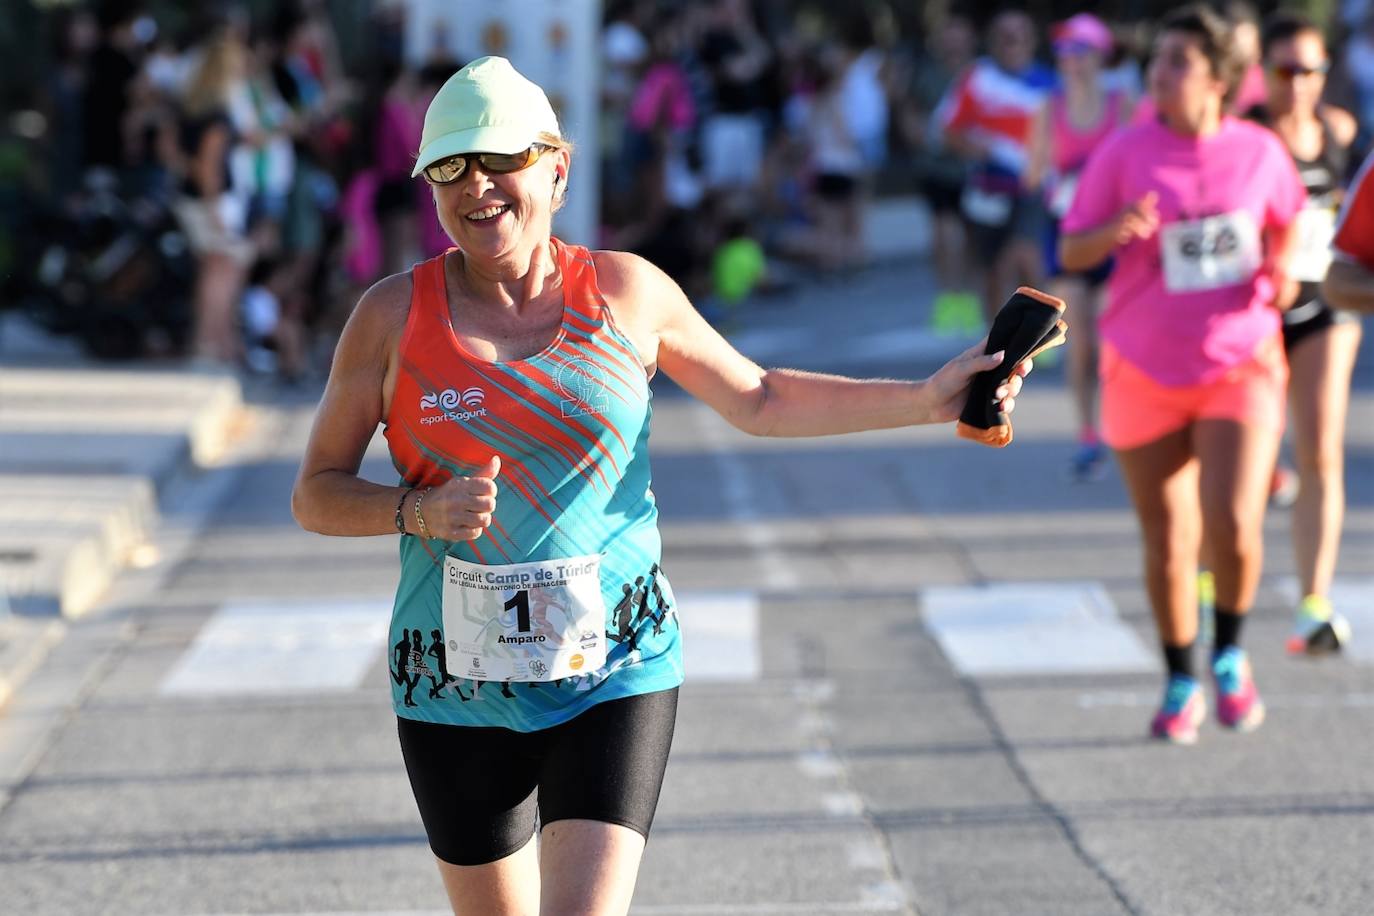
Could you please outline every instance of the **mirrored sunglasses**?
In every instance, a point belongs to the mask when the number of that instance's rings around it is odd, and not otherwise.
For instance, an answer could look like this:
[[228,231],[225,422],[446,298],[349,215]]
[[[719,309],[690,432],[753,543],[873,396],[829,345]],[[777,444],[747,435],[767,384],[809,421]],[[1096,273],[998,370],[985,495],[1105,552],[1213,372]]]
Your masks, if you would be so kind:
[[477,163],[488,173],[505,174],[520,171],[532,165],[545,152],[552,147],[536,144],[523,151],[512,154],[488,153],[469,153],[450,156],[425,167],[422,174],[431,184],[444,185],[458,181],[467,174],[470,164]]
[[1070,39],[1054,42],[1053,48],[1055,55],[1065,57],[1077,57],[1101,53],[1098,48],[1086,42]]

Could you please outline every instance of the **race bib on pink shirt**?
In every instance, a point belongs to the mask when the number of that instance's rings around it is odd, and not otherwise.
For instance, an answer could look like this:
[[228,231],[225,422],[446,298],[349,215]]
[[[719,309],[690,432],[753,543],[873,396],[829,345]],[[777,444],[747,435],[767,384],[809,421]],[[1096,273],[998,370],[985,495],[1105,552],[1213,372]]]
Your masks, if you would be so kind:
[[1165,289],[1173,293],[1201,292],[1246,283],[1259,271],[1263,261],[1263,248],[1259,228],[1249,211],[1239,210],[1226,214],[1169,224],[1159,230]]

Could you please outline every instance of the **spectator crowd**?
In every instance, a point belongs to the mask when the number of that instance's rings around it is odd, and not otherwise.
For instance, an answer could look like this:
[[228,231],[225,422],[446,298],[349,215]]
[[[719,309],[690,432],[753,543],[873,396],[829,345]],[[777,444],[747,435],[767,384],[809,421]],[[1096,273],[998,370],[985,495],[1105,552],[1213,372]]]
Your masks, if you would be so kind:
[[[979,328],[1002,289],[1057,276],[1047,237],[1091,145],[1117,125],[1149,115],[1140,74],[1150,38],[1148,23],[1105,23],[1089,15],[1048,25],[1012,8],[977,21],[938,1],[913,12],[883,3],[840,5],[740,0],[611,0],[602,32],[600,239],[586,241],[643,253],[674,277],[712,320],[724,322],[752,295],[796,276],[842,277],[868,263],[865,212],[877,195],[920,195],[933,215],[931,245],[939,289],[932,313],[935,330],[960,332]],[[254,17],[241,6],[217,6],[170,32],[134,0],[61,7],[47,17],[50,67],[33,103],[43,116],[39,175],[28,177],[24,223],[48,230],[23,234],[8,220],[14,258],[36,268],[27,289],[8,291],[10,304],[40,292],[50,326],[78,332],[105,355],[166,354],[296,378],[323,370],[340,323],[362,288],[449,245],[423,199],[423,184],[408,177],[429,98],[461,64],[438,40],[420,66],[404,56],[405,4],[378,3],[365,29],[366,47],[348,64],[323,0],[287,0]],[[1358,118],[1361,146],[1374,120],[1374,6],[1347,0],[1334,21],[1330,89]],[[1226,11],[1254,38],[1237,108],[1264,100],[1256,10],[1234,3]],[[111,248],[145,255],[121,272],[89,268],[115,261]],[[71,272],[86,264],[77,302]],[[1074,142],[1055,146],[1065,124]]]

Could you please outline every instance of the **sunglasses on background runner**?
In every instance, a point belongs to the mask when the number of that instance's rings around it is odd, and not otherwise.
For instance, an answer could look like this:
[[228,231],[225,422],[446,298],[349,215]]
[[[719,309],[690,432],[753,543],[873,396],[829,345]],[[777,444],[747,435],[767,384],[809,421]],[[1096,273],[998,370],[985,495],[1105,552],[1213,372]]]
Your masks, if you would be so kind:
[[1271,66],[1270,71],[1281,80],[1290,81],[1300,76],[1307,76],[1317,74],[1326,74],[1330,68],[1329,63],[1323,63],[1315,67],[1304,67],[1296,65],[1283,64]]
[[1053,50],[1056,56],[1071,57],[1083,56],[1094,53],[1101,53],[1099,49],[1088,43],[1072,40],[1066,40],[1053,43]]
[[487,173],[504,174],[516,172],[531,166],[545,152],[552,147],[536,144],[523,151],[512,154],[486,153],[470,153],[451,156],[427,166],[422,172],[425,177],[431,184],[446,185],[458,181],[466,175],[470,164],[476,161]]

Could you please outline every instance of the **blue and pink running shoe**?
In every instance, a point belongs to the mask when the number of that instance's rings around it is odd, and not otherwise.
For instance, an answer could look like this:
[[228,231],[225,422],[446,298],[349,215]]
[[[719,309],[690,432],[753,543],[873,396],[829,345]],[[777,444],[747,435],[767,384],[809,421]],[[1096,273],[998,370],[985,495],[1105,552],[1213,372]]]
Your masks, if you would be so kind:
[[1206,705],[1202,690],[1196,679],[1186,675],[1176,674],[1169,677],[1162,706],[1151,723],[1151,734],[1154,738],[1176,744],[1192,744],[1196,742],[1200,725],[1206,717]]
[[1212,667],[1217,693],[1217,716],[1222,725],[1237,731],[1248,732],[1260,726],[1265,716],[1265,708],[1253,681],[1250,663],[1245,652],[1238,647],[1232,645],[1213,658]]

